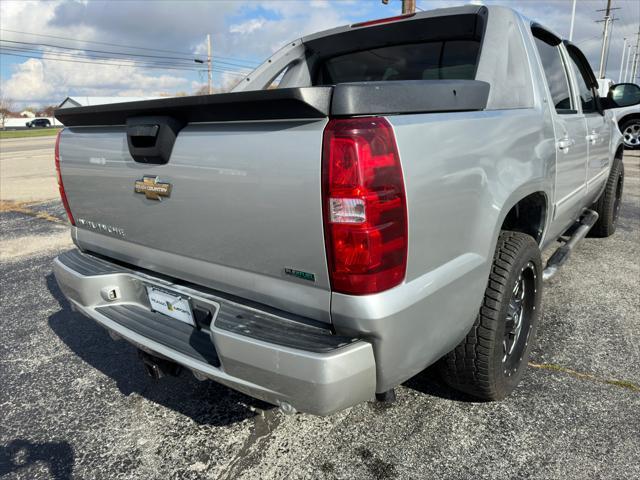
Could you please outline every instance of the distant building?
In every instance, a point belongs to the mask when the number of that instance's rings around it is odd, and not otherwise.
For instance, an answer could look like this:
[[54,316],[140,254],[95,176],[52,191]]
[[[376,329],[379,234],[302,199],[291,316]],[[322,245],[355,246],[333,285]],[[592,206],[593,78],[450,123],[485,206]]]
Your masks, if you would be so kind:
[[28,110],[25,110],[19,113],[20,117],[25,118],[35,118],[35,113]]
[[57,108],[67,108],[87,106],[108,104],[141,101],[162,98],[153,96],[145,97],[101,97],[79,96],[69,96]]

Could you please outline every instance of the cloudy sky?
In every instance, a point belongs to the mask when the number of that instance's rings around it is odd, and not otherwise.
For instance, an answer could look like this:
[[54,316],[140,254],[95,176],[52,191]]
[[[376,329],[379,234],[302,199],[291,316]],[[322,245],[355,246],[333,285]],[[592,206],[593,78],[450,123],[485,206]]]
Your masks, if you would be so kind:
[[[206,83],[206,70],[193,60],[201,60],[206,53],[206,34],[211,33],[214,58],[214,86],[228,88],[253,66],[288,41],[306,34],[340,25],[399,14],[401,6],[400,0],[390,0],[387,6],[379,0],[283,0],[279,1],[243,0],[230,1],[152,0],[143,1],[115,0],[51,0],[47,1],[3,0],[0,4],[0,72],[1,94],[18,106],[57,104],[69,95],[110,96],[139,96],[182,93],[192,93]],[[595,10],[604,8],[606,0],[578,0],[573,40],[585,53],[597,72],[603,24],[595,22],[604,14]],[[566,37],[569,31],[571,0],[487,0],[482,3],[509,5]],[[617,7],[606,75],[617,81],[624,36],[635,43],[640,19],[640,2],[633,0],[613,0],[613,7]],[[469,1],[417,0],[417,7],[422,10],[463,4]]]

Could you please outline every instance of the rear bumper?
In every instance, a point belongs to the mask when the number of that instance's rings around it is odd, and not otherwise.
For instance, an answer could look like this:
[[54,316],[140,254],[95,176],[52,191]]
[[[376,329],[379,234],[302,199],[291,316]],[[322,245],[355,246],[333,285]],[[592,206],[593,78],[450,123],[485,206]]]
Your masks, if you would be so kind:
[[[255,305],[247,305],[225,296],[180,285],[73,250],[54,259],[54,273],[62,291],[75,309],[143,350],[171,360],[191,370],[199,377],[206,377],[266,402],[318,415],[326,415],[372,398],[376,387],[376,372],[372,344],[362,340],[331,335],[329,331],[277,312],[269,312]],[[150,310],[145,286],[156,286],[188,297],[193,305],[215,313],[210,326],[197,329]],[[109,301],[107,292],[116,290],[117,299]]]

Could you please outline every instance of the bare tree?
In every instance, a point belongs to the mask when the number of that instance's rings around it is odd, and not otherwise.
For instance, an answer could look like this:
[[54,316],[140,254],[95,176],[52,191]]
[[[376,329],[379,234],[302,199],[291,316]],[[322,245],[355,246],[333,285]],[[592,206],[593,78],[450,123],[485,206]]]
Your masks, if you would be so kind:
[[0,99],[0,118],[3,130],[5,126],[5,121],[8,116],[12,113],[13,105],[13,101],[6,97],[2,96]]
[[[208,85],[204,85],[195,90],[192,95],[209,95],[209,92]],[[229,90],[224,87],[218,88],[214,87],[213,90],[213,94],[222,93],[229,91]]]
[[48,105],[42,109],[42,112],[43,116],[49,117],[53,117],[55,109],[57,108],[56,105]]
[[188,96],[188,93],[183,91],[179,91],[177,92],[160,92],[158,95],[158,96],[163,97],[177,97]]

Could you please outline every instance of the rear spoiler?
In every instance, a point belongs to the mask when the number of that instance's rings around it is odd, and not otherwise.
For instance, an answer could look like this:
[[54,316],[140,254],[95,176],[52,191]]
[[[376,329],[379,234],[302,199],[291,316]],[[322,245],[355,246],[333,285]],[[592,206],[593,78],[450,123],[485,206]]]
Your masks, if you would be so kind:
[[416,80],[377,82],[348,83],[331,86],[324,86],[248,91],[199,96],[179,97],[81,107],[63,108],[55,110],[55,118],[67,127],[90,126],[124,125],[134,117],[163,116],[172,118],[183,124],[198,122],[241,121],[290,119],[310,119],[337,116],[447,112],[485,110],[489,93],[489,83],[475,80]]

